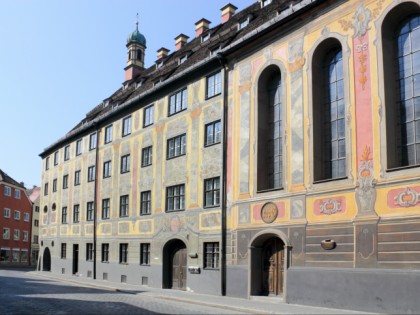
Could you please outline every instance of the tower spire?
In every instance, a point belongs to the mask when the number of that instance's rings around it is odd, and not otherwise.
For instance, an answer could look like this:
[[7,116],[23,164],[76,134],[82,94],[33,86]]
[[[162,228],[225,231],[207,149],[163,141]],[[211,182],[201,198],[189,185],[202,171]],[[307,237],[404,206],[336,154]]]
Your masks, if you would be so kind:
[[146,46],[146,40],[143,34],[139,33],[139,15],[137,12],[136,17],[136,29],[128,36],[127,40],[128,56],[127,65],[125,68],[125,75],[126,81],[131,80],[137,76],[140,72],[144,70],[144,58]]
[[139,19],[139,15],[137,12],[136,16],[137,14],[136,21],[136,27],[137,33],[139,31],[138,28],[139,21],[138,17]]

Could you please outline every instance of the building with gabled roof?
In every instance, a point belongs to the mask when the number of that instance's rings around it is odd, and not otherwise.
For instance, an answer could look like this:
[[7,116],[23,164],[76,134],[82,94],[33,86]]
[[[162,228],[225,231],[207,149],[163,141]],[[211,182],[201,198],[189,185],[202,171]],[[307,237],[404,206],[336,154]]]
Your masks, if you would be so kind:
[[175,49],[159,48],[155,64],[145,68],[146,40],[137,27],[127,40],[128,58],[123,86],[90,111],[71,131],[43,151],[41,252],[43,270],[135,284],[246,298],[263,296],[288,302],[373,311],[402,313],[420,309],[419,301],[414,295],[419,280],[420,236],[420,80],[420,0],[325,1],[321,0],[261,0],[240,11],[231,3],[222,8],[221,24],[214,26],[205,17],[195,23],[195,37],[191,39],[181,32],[175,39]]
[[30,265],[31,233],[32,204],[26,194],[25,188],[23,183],[19,183],[6,173],[0,169],[0,229],[2,232],[2,236],[0,239],[0,266],[15,266]]

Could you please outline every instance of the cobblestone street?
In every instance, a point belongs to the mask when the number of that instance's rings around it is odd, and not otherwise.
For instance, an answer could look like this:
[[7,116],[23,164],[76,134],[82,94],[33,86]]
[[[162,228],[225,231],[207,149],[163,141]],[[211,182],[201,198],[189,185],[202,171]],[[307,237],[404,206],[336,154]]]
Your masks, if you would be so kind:
[[149,314],[367,314],[364,312],[287,304],[278,299],[263,297],[253,300],[206,295],[176,290],[168,290],[117,283],[72,276],[59,275],[46,272],[39,272],[24,270],[0,270],[0,296],[1,314],[59,314]]

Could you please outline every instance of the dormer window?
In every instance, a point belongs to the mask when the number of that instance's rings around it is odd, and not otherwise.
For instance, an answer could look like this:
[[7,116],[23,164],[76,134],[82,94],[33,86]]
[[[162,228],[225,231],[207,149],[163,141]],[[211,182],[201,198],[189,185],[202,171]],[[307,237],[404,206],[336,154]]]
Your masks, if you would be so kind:
[[154,83],[154,87],[155,86],[159,85],[162,81],[162,79],[158,79],[160,80],[156,80]]
[[137,89],[142,86],[142,80],[136,83],[136,87],[135,88]]
[[109,100],[107,100],[103,102],[103,107],[108,107],[109,105]]
[[210,37],[210,33],[208,31],[206,34],[202,35],[201,40],[201,42],[203,42],[207,41]]
[[239,22],[238,27],[239,30],[241,30],[245,28],[249,23],[249,17],[247,17],[247,18]]
[[221,50],[221,46],[219,46],[221,45],[217,46],[212,49],[211,50],[210,54],[211,56],[215,55]]
[[156,65],[157,70],[158,68],[162,67],[163,63],[163,61],[158,61],[157,60]]
[[260,1],[261,3],[261,8],[265,7],[266,6],[272,2],[272,0],[262,0]]
[[112,106],[113,109],[118,108],[119,104],[120,103],[114,103]]
[[123,84],[123,90],[126,90],[128,88],[129,84],[128,83],[124,83],[126,84]]
[[187,55],[185,55],[179,58],[179,64],[180,64],[184,63],[187,59]]

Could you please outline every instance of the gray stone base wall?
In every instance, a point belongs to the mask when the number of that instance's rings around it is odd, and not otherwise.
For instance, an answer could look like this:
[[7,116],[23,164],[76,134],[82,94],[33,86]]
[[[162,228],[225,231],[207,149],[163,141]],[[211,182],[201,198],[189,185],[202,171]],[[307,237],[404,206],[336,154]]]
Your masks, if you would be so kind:
[[233,266],[227,266],[226,273],[226,295],[231,297],[248,298],[249,293],[248,292],[248,266],[242,265],[237,265]]
[[288,270],[287,281],[287,291],[286,302],[293,304],[303,304],[316,306],[376,312],[418,314],[420,310],[419,286],[420,282],[420,270],[368,269],[328,268],[302,267],[293,267]]

